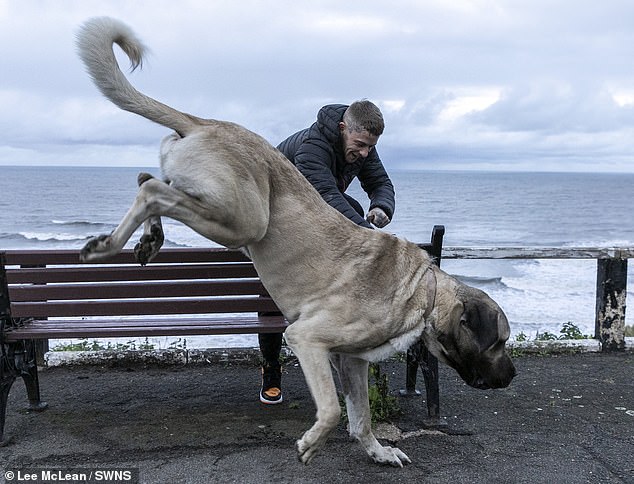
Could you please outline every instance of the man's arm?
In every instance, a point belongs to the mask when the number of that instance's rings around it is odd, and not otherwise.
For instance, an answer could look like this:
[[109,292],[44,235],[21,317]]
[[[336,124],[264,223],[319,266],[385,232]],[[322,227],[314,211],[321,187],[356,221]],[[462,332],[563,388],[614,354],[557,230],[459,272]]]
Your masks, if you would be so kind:
[[308,140],[300,147],[295,155],[295,165],[298,169],[320,194],[325,201],[340,212],[349,219],[357,224],[368,228],[372,228],[369,222],[364,219],[348,202],[339,189],[334,175],[332,171],[335,163],[335,156],[328,144],[324,142]]
[[361,170],[358,175],[358,178],[362,187],[370,199],[370,213],[375,208],[380,208],[387,216],[390,221],[393,217],[395,206],[395,194],[393,185],[376,151],[374,151],[366,160]]

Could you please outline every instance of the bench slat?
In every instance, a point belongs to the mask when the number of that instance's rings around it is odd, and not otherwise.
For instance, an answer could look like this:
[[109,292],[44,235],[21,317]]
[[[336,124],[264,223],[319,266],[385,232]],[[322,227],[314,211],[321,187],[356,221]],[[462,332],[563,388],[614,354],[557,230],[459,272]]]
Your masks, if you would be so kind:
[[187,300],[189,299],[164,300],[156,299],[152,300],[92,301],[82,301],[17,302],[10,305],[13,318],[26,317],[62,317],[85,316],[120,316],[143,315],[172,314],[240,313],[245,312],[263,312],[278,311],[277,307],[270,297],[244,297],[242,298],[220,298]]
[[179,319],[167,320],[163,319],[123,320],[71,320],[33,321],[5,333],[6,341],[16,341],[22,339],[49,339],[82,338],[176,336],[195,335],[274,333],[283,332],[288,324],[281,316],[245,316],[230,318],[220,316],[201,319]]
[[214,280],[202,281],[191,281],[187,280],[179,281],[109,283],[97,284],[27,285],[13,286],[9,287],[10,298],[12,302],[19,302],[53,300],[119,299],[140,298],[152,298],[200,296],[251,295],[266,294],[264,287],[258,279],[240,279],[225,281]]
[[[43,320],[25,320],[17,327],[16,331],[23,327],[30,331],[34,328],[38,330],[49,330],[59,328],[66,330],[70,329],[87,328],[97,328],[110,329],[120,327],[150,327],[160,325],[177,327],[186,326],[195,326],[204,327],[209,326],[210,321],[216,322],[222,317],[215,315],[206,315],[199,318],[191,317],[177,317],[173,318],[161,317],[145,317],[141,319],[117,317],[98,317],[87,319],[65,319]],[[249,315],[232,316],[224,315],[221,320],[236,324],[252,324],[254,321],[259,322],[268,322],[277,321],[282,324],[283,317],[280,315],[263,316]]]
[[[219,248],[163,248],[151,263],[189,263],[212,262],[245,262],[249,259],[239,250]],[[12,265],[74,264],[80,264],[78,250],[18,250],[5,250],[7,264]],[[131,249],[126,249],[108,259],[105,263],[120,264],[137,264]],[[103,260],[95,263],[89,262],[85,264],[103,264]]]
[[229,263],[225,264],[183,265],[156,265],[141,267],[137,266],[61,267],[6,269],[8,284],[20,284],[29,283],[40,284],[51,283],[132,281],[155,280],[206,279],[257,277],[257,273],[251,263]]

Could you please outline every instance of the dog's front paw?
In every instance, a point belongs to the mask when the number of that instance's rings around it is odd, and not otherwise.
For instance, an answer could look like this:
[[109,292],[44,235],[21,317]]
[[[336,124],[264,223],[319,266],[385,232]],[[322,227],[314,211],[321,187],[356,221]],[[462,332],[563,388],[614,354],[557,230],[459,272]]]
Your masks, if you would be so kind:
[[370,456],[375,463],[397,467],[403,467],[403,465],[411,463],[411,461],[407,455],[397,447],[383,446],[378,450],[370,454]]
[[91,238],[80,251],[80,261],[85,262],[102,259],[108,256],[111,249],[111,235],[101,235],[96,237]]
[[296,446],[298,454],[298,459],[304,464],[309,464],[319,451],[319,447],[315,445],[311,445],[307,443],[304,437],[296,442]]
[[162,228],[160,224],[152,224],[149,234],[144,234],[141,238],[139,243],[134,247],[134,252],[137,262],[143,266],[153,259],[158,253],[164,242],[164,234]]

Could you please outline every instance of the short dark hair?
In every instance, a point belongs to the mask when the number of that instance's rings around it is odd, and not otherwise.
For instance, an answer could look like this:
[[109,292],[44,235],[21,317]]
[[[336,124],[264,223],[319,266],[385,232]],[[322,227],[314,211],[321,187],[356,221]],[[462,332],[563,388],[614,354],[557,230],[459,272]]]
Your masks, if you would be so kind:
[[378,136],[382,135],[384,128],[384,122],[382,114],[378,107],[366,99],[353,102],[346,110],[343,117],[343,121],[350,131],[368,131],[371,135]]

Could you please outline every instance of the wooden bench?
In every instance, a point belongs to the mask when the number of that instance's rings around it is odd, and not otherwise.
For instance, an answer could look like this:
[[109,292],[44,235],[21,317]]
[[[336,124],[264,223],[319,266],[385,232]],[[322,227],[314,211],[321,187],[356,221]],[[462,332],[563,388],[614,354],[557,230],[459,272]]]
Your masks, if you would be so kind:
[[[44,339],[181,336],[231,334],[279,333],[285,330],[287,323],[259,279],[252,263],[238,250],[202,248],[163,249],[149,265],[142,267],[134,259],[132,251],[127,250],[103,263],[80,263],[77,250],[9,250],[0,252],[0,444],[3,440],[9,390],[19,375],[24,380],[31,410],[42,410],[47,406],[40,397],[35,347]],[[439,261],[444,227],[438,225],[434,230],[431,243],[419,245]],[[408,353],[408,389],[412,390],[417,364],[421,350]]]

